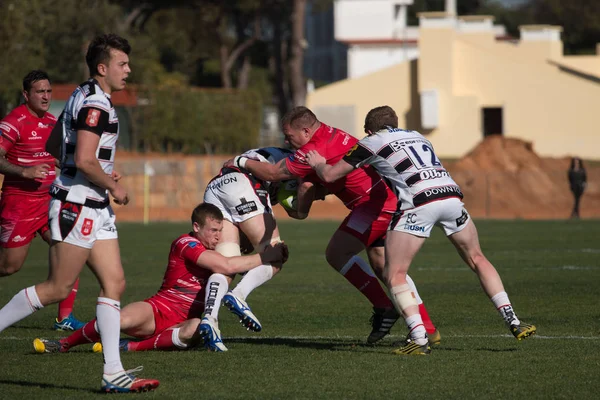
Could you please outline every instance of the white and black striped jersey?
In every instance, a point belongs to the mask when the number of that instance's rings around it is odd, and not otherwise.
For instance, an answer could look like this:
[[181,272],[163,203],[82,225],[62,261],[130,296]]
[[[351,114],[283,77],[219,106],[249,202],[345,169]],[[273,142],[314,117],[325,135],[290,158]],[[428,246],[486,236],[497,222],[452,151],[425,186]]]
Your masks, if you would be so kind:
[[96,80],[92,78],[78,86],[69,99],[59,119],[59,123],[62,127],[62,140],[60,162],[61,173],[54,182],[50,191],[52,196],[61,200],[96,208],[102,208],[109,204],[108,191],[90,182],[84,174],[77,169],[74,159],[75,151],[77,144],[77,130],[83,130],[90,131],[100,136],[96,156],[104,172],[110,175],[112,171],[119,132],[118,118],[109,95],[103,91]]
[[343,159],[357,169],[366,164],[372,165],[385,180],[401,202],[399,209],[404,210],[420,206],[433,201],[451,197],[457,197],[462,199],[463,195],[459,187],[444,168],[434,152],[432,144],[418,132],[391,128],[379,131],[359,141],[355,146]]

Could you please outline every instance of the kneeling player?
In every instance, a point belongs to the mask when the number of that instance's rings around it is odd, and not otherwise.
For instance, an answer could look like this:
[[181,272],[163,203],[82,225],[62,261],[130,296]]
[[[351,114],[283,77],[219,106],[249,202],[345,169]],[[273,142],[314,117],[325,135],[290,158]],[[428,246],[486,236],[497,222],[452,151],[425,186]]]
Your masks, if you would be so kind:
[[[161,288],[155,295],[143,301],[132,303],[121,309],[121,331],[143,341],[121,340],[121,350],[138,351],[157,349],[184,349],[193,344],[198,335],[197,330],[204,307],[205,286],[209,276],[222,276],[245,272],[265,263],[276,263],[280,265],[287,260],[287,246],[281,242],[273,246],[265,246],[263,252],[251,256],[225,257],[214,250],[218,245],[223,227],[223,215],[217,207],[206,202],[196,207],[191,215],[193,231],[178,238],[172,243],[167,267]],[[82,344],[98,342],[100,338],[95,318],[68,337],[58,340],[35,339],[33,344],[36,352],[66,352],[72,347]],[[99,342],[94,351],[100,351]]]

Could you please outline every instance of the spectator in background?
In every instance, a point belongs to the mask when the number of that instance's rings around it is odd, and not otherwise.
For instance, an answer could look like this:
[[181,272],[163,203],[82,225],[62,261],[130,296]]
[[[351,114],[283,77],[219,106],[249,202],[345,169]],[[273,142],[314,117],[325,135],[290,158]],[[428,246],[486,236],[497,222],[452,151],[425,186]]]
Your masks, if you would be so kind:
[[581,159],[577,157],[572,157],[570,167],[568,171],[568,177],[571,191],[573,192],[574,198],[574,204],[573,209],[571,214],[571,218],[579,218],[579,206],[581,197],[585,189],[587,180],[586,173],[583,163]]

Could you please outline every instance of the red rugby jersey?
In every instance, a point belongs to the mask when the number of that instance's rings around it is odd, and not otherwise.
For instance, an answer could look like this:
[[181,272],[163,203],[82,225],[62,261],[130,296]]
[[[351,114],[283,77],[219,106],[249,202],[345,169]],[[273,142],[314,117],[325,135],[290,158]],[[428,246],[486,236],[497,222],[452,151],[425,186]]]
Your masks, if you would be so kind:
[[46,143],[57,120],[53,115],[47,112],[40,118],[31,114],[24,103],[10,112],[0,123],[0,145],[6,152],[6,158],[10,163],[23,167],[28,167],[45,163],[51,166],[45,179],[30,180],[15,176],[5,176],[2,187],[2,193],[26,194],[30,196],[44,196],[48,195],[50,185],[55,179],[54,159],[45,149]]
[[397,203],[396,197],[376,171],[371,166],[361,167],[356,169],[344,177],[332,183],[325,183],[320,180],[314,171],[306,161],[305,157],[309,150],[316,150],[327,160],[327,164],[334,165],[348,153],[359,140],[339,129],[321,123],[321,125],[314,134],[310,141],[296,151],[286,159],[286,166],[292,174],[306,180],[324,185],[330,193],[336,195],[344,204],[350,210],[359,205],[366,203],[373,203],[373,212],[395,212]]
[[202,314],[204,307],[204,291],[202,290],[205,286],[206,282],[212,273],[210,270],[199,267],[196,263],[199,257],[206,249],[199,240],[195,238],[190,234],[183,234],[172,243],[167,267],[161,287],[154,297],[164,299],[164,304],[174,312],[178,314],[185,319],[194,316],[198,317]]

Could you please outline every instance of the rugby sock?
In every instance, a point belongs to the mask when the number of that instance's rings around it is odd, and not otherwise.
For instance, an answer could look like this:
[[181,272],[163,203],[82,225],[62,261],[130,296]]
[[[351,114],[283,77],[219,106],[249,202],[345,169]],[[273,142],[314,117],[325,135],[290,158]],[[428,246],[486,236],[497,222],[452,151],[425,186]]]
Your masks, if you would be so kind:
[[247,272],[232,291],[235,296],[244,300],[245,300],[250,293],[255,289],[271,279],[273,276],[273,267],[269,264],[263,264]]
[[98,297],[96,311],[98,329],[103,349],[104,365],[104,373],[109,375],[118,373],[124,369],[121,362],[119,351],[120,325],[120,302],[106,297]]
[[74,304],[78,289],[79,283],[79,279],[77,279],[70,293],[67,298],[59,303],[58,308],[58,314],[57,321],[61,321],[66,318],[72,313]]
[[428,334],[433,333],[437,330],[431,320],[427,310],[423,303],[423,302],[414,283],[414,282],[410,276],[406,275],[406,279],[408,284],[413,292],[417,301],[418,306],[421,317],[424,325]]
[[32,286],[18,292],[0,311],[0,332],[17,322],[23,319],[44,307],[40,301],[34,286]]
[[409,334],[411,338],[415,343],[419,345],[423,345],[427,344],[428,340],[426,334],[426,330],[423,324],[421,317],[419,313],[418,313],[405,318],[406,323],[409,330]]
[[223,274],[215,273],[210,276],[207,282],[206,287],[205,303],[204,316],[211,316],[214,320],[218,320],[218,314],[221,303],[224,296],[228,290],[228,283],[227,279]]
[[62,344],[67,344],[70,348],[78,345],[90,343],[95,343],[100,341],[100,336],[97,325],[97,320],[93,319],[85,324],[82,328],[74,332],[69,336],[60,340]]
[[128,351],[136,351],[159,350],[176,350],[176,345],[173,339],[175,335],[177,338],[178,344],[182,343],[178,340],[179,328],[174,329],[167,329],[157,335],[151,337],[147,339],[139,341],[130,341],[128,344]]
[[519,325],[520,322],[515,313],[513,309],[507,294],[505,291],[498,293],[491,298],[491,300],[498,311],[508,325]]
[[382,287],[379,281],[373,273],[369,265],[359,256],[353,256],[344,266],[339,272],[372,303],[373,307],[380,308],[394,308],[393,304]]

